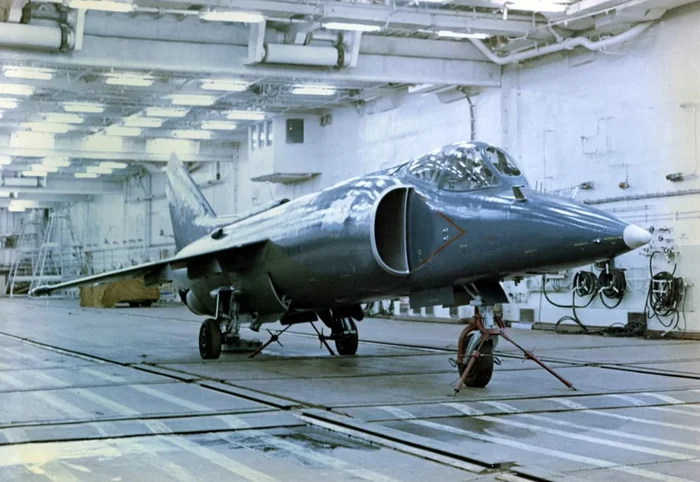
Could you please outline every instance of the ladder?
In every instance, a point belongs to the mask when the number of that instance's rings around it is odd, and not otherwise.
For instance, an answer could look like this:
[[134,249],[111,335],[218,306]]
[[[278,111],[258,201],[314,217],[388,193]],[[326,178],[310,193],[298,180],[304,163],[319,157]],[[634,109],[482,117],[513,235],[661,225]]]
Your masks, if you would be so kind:
[[22,220],[16,250],[16,255],[11,265],[5,292],[11,297],[28,289],[28,283],[32,282],[34,268],[38,257],[38,252],[44,237],[44,221],[42,215],[44,210],[29,210]]
[[57,283],[78,277],[88,272],[82,245],[76,243],[75,236],[68,207],[62,207],[57,210],[50,211],[46,228],[44,232],[43,240],[39,249],[33,269],[30,290],[47,283]]

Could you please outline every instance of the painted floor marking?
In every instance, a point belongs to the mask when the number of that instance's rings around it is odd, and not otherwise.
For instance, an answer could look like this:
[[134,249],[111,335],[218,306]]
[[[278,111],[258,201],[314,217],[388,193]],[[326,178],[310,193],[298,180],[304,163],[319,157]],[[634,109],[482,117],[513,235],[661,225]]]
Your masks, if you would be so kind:
[[[140,448],[142,453],[141,457],[146,459],[149,465],[155,469],[159,470],[167,475],[167,480],[176,480],[179,482],[191,482],[199,479],[194,474],[175,462],[171,462],[165,457],[159,456],[158,452],[149,447],[149,443],[141,443],[135,442],[136,447]],[[152,477],[152,480],[158,480],[160,477]]]
[[700,432],[700,427],[696,427],[689,425],[685,425],[646,419],[618,414],[599,410],[589,410],[587,413],[634,422],[671,428],[685,430],[689,431]]
[[574,428],[580,430],[596,432],[623,438],[661,444],[686,449],[700,451],[700,445],[686,443],[670,440],[628,433],[615,430],[605,429],[568,422],[534,414],[522,414],[518,416],[556,425]]
[[402,420],[413,419],[417,417],[409,412],[401,408],[393,406],[379,406],[375,408],[377,408],[385,411],[393,415]]
[[123,383],[126,381],[123,377],[119,376],[110,375],[94,369],[90,368],[80,368],[80,372],[86,373],[95,377],[103,379],[113,383]]
[[7,373],[0,373],[0,382],[4,382],[4,383],[13,387],[22,389],[26,388],[26,384],[10,375]]
[[520,422],[502,417],[483,416],[476,418],[489,422],[502,424],[515,427],[528,429],[534,431],[562,437],[613,447],[621,449],[680,460],[688,460],[695,459],[695,456],[688,455],[681,453],[651,448],[643,446],[614,441],[597,437],[548,428],[542,426]]
[[607,394],[603,396],[619,399],[636,406],[644,406],[648,405],[647,403],[639,399],[635,398],[631,396],[618,394]]
[[493,401],[482,401],[478,403],[480,403],[492,406],[500,410],[505,413],[515,414],[516,413],[521,413],[522,411],[515,407],[506,403]]
[[231,459],[225,455],[212,449],[203,446],[179,436],[161,436],[158,438],[169,444],[176,446],[201,458],[209,462],[217,465],[227,470],[232,473],[251,481],[256,482],[275,482],[278,480],[251,467]]
[[70,384],[49,375],[43,372],[39,371],[31,371],[31,375],[38,379],[42,380],[51,384],[56,387],[66,387],[70,386]]
[[662,401],[673,404],[685,404],[686,402],[670,396],[663,394],[653,393],[648,392],[638,394],[650,397],[655,398]]
[[562,398],[548,398],[545,400],[548,400],[559,404],[571,409],[578,410],[587,410],[589,408],[577,402],[568,399]]
[[470,437],[474,439],[507,446],[524,451],[533,452],[537,454],[550,456],[593,466],[627,473],[641,477],[667,482],[691,482],[691,480],[659,473],[635,467],[627,466],[621,466],[616,463],[604,460],[570,453],[562,451],[524,443],[505,438],[485,435],[474,432],[423,420],[415,420],[410,422],[416,424],[446,432]]
[[454,409],[466,415],[471,416],[484,415],[484,413],[478,410],[463,403],[458,403],[448,402],[446,403],[442,403],[441,405]]
[[89,412],[78,407],[62,399],[55,394],[44,391],[37,392],[34,392],[37,398],[38,398],[47,404],[72,417],[80,419],[91,418],[95,416]]
[[186,400],[171,394],[147,386],[139,385],[130,385],[130,387],[136,390],[167,402],[195,411],[211,411],[212,408]]

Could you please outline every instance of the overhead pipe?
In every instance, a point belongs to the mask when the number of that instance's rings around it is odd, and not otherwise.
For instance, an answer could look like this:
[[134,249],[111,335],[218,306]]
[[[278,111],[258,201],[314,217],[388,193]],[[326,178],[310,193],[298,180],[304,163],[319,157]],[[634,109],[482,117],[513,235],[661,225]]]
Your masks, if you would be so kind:
[[489,49],[481,40],[475,39],[470,39],[474,46],[491,61],[499,65],[505,65],[530,59],[536,57],[558,52],[564,50],[570,50],[576,47],[583,47],[592,51],[597,51],[626,42],[640,35],[650,27],[653,22],[644,22],[637,25],[620,34],[597,41],[592,41],[585,37],[577,37],[569,38],[559,43],[548,45],[544,47],[536,47],[532,49],[502,57],[499,56]]
[[3,23],[0,29],[0,47],[21,48],[43,50],[53,50],[64,51],[71,50],[74,46],[75,38],[71,29],[65,25],[53,27],[47,26],[7,23]]
[[342,50],[335,47],[312,46],[308,45],[280,44],[266,44],[264,47],[264,55],[262,61],[264,63],[307,65],[331,67],[341,66],[343,63],[343,54]]

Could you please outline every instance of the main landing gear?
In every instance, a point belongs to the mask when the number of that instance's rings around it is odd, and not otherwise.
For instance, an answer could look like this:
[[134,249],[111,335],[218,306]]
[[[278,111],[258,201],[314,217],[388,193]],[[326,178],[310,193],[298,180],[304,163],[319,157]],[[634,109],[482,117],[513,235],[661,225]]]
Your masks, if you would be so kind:
[[238,352],[247,352],[260,348],[261,342],[257,340],[241,340],[240,335],[239,304],[236,300],[232,290],[222,290],[217,293],[217,307],[215,318],[206,319],[200,327],[199,338],[199,350],[201,359],[219,359],[223,346],[227,346],[227,351]]
[[525,359],[529,359],[534,361],[572,390],[575,390],[574,386],[567,380],[555,372],[530,351],[526,350],[509,337],[505,330],[505,325],[500,315],[494,313],[491,306],[483,306],[480,313],[480,298],[473,302],[475,308],[475,314],[470,323],[461,333],[458,342],[458,352],[456,363],[460,376],[459,380],[454,390],[456,395],[463,386],[483,388],[488,384],[492,376],[495,362],[494,351],[500,335],[525,354]]

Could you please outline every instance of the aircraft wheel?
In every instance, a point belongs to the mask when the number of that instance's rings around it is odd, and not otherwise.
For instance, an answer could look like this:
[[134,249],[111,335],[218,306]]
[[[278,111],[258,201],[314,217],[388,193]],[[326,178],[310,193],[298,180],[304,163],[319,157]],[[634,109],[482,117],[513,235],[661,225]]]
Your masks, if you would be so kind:
[[[471,387],[484,388],[489,383],[493,373],[494,367],[493,344],[490,340],[482,345],[480,351],[480,355],[476,360],[465,380],[465,385]],[[465,359],[463,364],[457,367],[461,377],[470,359]],[[469,339],[474,334],[470,334],[465,344],[467,347]]]
[[356,354],[359,344],[359,335],[355,321],[351,318],[343,318],[336,321],[340,325],[339,329],[338,338],[335,339],[335,345],[337,350],[340,355],[352,355]]
[[203,322],[200,328],[199,339],[199,351],[202,359],[217,359],[220,357],[222,345],[221,340],[222,336],[219,324],[215,319],[208,319]]

